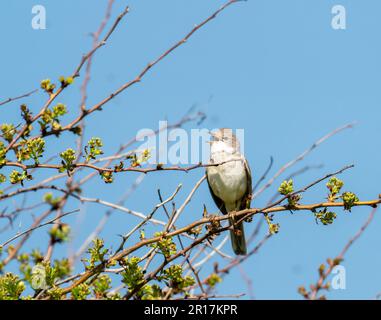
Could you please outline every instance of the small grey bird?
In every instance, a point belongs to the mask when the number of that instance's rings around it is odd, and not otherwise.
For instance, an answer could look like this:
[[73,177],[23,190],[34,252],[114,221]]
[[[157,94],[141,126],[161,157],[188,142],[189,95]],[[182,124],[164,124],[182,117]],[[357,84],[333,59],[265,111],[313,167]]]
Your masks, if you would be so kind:
[[[220,165],[207,167],[206,171],[209,188],[212,196],[219,210],[224,214],[249,208],[252,195],[252,179],[250,169],[246,159],[240,152],[240,144],[236,137],[233,133],[232,129],[223,128],[214,133],[211,133],[210,150],[210,163],[223,163]],[[229,223],[235,227],[230,232],[233,251],[238,255],[244,255],[247,253],[243,222],[234,226],[234,222],[231,218]]]

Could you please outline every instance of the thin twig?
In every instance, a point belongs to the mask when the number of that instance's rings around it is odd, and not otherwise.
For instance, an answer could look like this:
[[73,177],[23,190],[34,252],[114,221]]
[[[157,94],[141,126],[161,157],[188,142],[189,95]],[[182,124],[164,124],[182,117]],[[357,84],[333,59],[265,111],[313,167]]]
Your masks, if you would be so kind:
[[1,102],[0,101],[0,106],[2,106],[3,105],[11,102],[14,101],[27,97],[28,97],[38,91],[38,89],[34,89],[36,90],[33,90],[25,94],[18,96],[17,97],[9,98]]
[[351,123],[336,129],[324,136],[312,144],[313,145],[298,156],[298,157],[291,161],[285,164],[264,186],[253,195],[253,199],[257,197],[273,184],[276,179],[285,171],[289,168],[293,166],[297,163],[301,161],[309,154],[324,142],[333,136],[347,129],[352,128],[354,127],[355,123]]
[[35,230],[45,226],[51,224],[57,220],[62,218],[68,215],[75,213],[79,211],[79,209],[78,209],[65,213],[61,214],[61,215],[50,220],[44,223],[40,224],[39,224],[24,231],[20,233],[19,233],[6,241],[2,244],[1,243],[0,248],[2,248],[15,240],[22,236],[30,233]]
[[310,293],[307,293],[308,299],[315,300],[319,292],[324,286],[324,282],[331,273],[335,267],[337,265],[343,260],[346,253],[352,246],[362,235],[368,227],[373,220],[377,211],[377,206],[371,212],[365,222],[353,237],[351,237],[337,257],[334,259],[328,259],[328,268],[326,271],[322,271],[319,279],[316,285],[311,286],[312,289]]

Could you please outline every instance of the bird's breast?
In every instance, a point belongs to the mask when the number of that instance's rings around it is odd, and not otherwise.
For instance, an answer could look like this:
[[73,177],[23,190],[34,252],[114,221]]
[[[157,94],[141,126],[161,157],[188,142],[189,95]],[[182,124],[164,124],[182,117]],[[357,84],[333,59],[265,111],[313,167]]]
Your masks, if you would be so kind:
[[[244,164],[242,160],[238,160],[234,161],[230,161],[218,166],[212,166],[207,168],[207,172],[209,184],[215,195],[226,203],[234,203],[242,198],[246,192],[247,184],[247,175]],[[216,155],[214,162],[219,163],[226,161],[232,160],[232,155],[225,156],[221,155]],[[234,157],[238,159],[240,157]]]

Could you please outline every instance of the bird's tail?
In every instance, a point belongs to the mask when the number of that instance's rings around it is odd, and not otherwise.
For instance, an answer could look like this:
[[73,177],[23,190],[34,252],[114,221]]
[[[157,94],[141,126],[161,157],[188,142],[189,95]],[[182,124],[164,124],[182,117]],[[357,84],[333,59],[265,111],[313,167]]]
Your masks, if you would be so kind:
[[234,221],[230,220],[230,225],[233,225],[233,230],[230,230],[230,234],[232,246],[233,250],[236,255],[246,255],[247,253],[246,243],[244,229],[243,222],[239,223],[239,224],[234,225],[234,224]]

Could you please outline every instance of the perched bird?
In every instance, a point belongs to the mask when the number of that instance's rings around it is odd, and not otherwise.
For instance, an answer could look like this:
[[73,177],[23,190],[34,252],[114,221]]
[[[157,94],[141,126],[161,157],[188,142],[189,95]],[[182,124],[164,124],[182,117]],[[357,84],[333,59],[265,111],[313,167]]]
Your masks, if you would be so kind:
[[[224,214],[249,208],[252,195],[252,179],[250,169],[246,159],[240,152],[240,144],[236,137],[233,133],[232,129],[223,128],[215,132],[211,132],[210,151],[210,164],[216,164],[221,163],[220,165],[212,166],[208,166],[206,170],[207,180],[211,194],[219,210]],[[230,224],[234,227],[230,232],[233,251],[238,255],[245,255],[247,252],[243,221],[238,224],[231,217]]]

